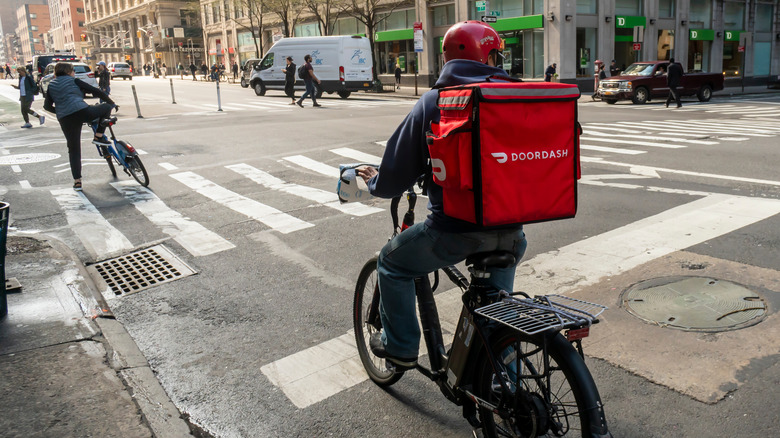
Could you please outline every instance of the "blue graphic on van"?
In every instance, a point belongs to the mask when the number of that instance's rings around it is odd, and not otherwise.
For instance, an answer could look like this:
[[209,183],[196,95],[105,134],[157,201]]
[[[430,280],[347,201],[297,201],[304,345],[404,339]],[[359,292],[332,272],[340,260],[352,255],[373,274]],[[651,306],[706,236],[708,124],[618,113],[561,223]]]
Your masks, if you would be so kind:
[[321,65],[323,64],[323,60],[319,57],[320,53],[320,50],[316,50],[311,53],[312,61],[313,65]]
[[366,64],[366,57],[361,49],[356,49],[353,54],[350,61],[354,64],[357,64],[362,65]]

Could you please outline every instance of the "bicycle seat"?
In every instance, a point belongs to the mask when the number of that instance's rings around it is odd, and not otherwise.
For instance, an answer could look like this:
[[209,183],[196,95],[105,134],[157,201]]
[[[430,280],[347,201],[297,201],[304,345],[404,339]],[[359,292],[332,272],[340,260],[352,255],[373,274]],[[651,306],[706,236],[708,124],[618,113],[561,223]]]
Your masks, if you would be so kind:
[[514,255],[508,251],[492,251],[490,252],[483,252],[470,255],[466,259],[466,265],[473,265],[474,268],[478,270],[483,270],[491,267],[506,268],[514,265],[516,261]]

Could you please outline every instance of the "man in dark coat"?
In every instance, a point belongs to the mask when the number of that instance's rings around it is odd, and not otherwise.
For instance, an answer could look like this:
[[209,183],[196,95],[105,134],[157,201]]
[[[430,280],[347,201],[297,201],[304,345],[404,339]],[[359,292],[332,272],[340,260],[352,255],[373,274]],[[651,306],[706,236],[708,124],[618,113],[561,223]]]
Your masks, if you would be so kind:
[[189,66],[189,70],[190,70],[192,75],[193,81],[197,81],[196,74],[197,68],[193,62],[191,62]]
[[680,81],[683,75],[683,71],[681,66],[675,62],[674,58],[671,58],[667,70],[667,84],[669,88],[669,95],[666,101],[666,107],[668,108],[670,102],[674,99],[677,104],[677,108],[681,107],[680,95],[676,88],[680,85]]
[[553,77],[556,73],[557,64],[556,63],[552,63],[545,71],[545,76],[544,81],[547,82],[551,82],[551,81]]

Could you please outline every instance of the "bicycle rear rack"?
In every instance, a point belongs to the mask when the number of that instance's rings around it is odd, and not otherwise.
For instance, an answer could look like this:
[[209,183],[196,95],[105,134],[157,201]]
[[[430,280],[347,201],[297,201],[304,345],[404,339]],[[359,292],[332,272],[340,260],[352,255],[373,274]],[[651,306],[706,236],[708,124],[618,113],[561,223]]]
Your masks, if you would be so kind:
[[476,309],[476,314],[515,329],[527,335],[533,335],[551,329],[561,330],[567,328],[576,328],[589,325],[608,307],[597,304],[558,295],[549,295],[526,299],[505,298],[501,301]]

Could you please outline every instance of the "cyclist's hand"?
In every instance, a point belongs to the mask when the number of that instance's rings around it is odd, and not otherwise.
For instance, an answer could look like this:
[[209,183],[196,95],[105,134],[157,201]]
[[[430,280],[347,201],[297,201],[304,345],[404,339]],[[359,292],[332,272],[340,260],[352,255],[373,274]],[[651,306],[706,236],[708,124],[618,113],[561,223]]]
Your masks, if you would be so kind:
[[357,175],[361,177],[366,183],[373,177],[378,174],[378,170],[371,166],[360,166],[356,168]]
[[118,105],[114,105],[114,111],[117,112],[119,111],[120,106]]

